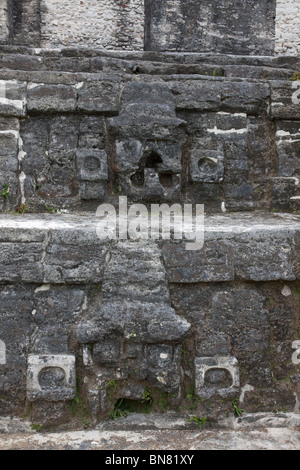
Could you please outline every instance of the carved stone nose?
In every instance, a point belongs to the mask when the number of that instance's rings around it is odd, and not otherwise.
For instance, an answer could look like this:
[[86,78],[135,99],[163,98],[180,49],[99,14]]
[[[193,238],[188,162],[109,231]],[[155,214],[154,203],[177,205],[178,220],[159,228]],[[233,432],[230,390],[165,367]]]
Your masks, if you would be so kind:
[[163,194],[163,189],[160,183],[160,180],[158,172],[153,168],[145,168],[144,171],[144,186],[145,194],[149,199],[152,196],[157,198]]

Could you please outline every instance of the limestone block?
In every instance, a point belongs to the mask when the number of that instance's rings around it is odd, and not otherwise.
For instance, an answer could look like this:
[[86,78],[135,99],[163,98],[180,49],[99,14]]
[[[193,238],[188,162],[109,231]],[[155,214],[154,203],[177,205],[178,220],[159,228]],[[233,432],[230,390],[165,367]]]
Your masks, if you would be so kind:
[[9,34],[9,23],[8,6],[9,8],[8,0],[4,0],[1,2],[0,11],[0,44],[5,44],[8,42]]
[[5,116],[9,116],[24,117],[26,114],[26,92],[27,86],[26,82],[15,80],[0,80],[0,115]]
[[35,401],[41,399],[48,401],[58,401],[71,400],[76,395],[75,357],[71,355],[29,355],[28,359],[27,380],[27,396],[30,401]]
[[12,281],[35,282],[42,282],[43,278],[43,268],[41,260],[42,258],[42,243],[27,243],[21,244],[9,243],[1,242],[0,262],[3,267],[3,269],[0,274],[1,281]]
[[74,112],[76,108],[77,93],[75,88],[67,85],[59,84],[54,85],[48,84],[30,83],[28,87],[27,104],[28,113],[35,112],[45,113],[62,112]]
[[106,193],[106,182],[108,179],[107,156],[106,152],[103,150],[99,150],[79,149],[76,154],[76,162],[78,178],[81,183],[80,187],[81,189],[81,198],[85,200],[91,200],[95,199],[99,201],[104,200]]
[[[240,383],[238,363],[237,359],[235,357],[227,356],[224,357],[219,356],[215,357],[197,357],[195,360],[195,375],[196,379],[195,390],[198,397],[210,397],[215,395],[219,395],[223,397],[230,396],[234,396],[239,391]],[[209,372],[214,372],[209,381],[208,379]],[[228,374],[230,378],[228,381]]]
[[116,114],[119,110],[120,95],[121,91],[120,80],[112,75],[109,79],[104,80],[100,78],[94,81],[87,81],[78,84],[78,101],[77,105],[79,110],[84,112],[88,112],[112,114]]
[[300,152],[300,121],[278,121],[276,128],[276,141],[278,160],[278,176],[287,177],[300,177],[300,162],[299,158]]
[[297,179],[293,177],[276,177],[271,179],[271,184],[272,206],[273,210],[282,210],[288,212],[291,208],[291,204],[296,193],[297,189]]
[[118,363],[119,358],[120,354],[120,344],[117,339],[110,336],[110,339],[104,340],[100,343],[95,344],[93,348],[93,358],[95,363],[102,366],[115,367]]
[[300,80],[296,81],[275,81],[271,82],[271,117],[274,118],[287,120],[292,119],[290,120],[300,119]]
[[218,80],[213,82],[206,80],[190,80],[188,81],[178,81],[170,82],[170,88],[174,96],[175,103],[177,109],[183,109],[205,111],[216,111],[220,108],[223,82]]
[[214,183],[218,183],[223,181],[224,175],[224,158],[222,145],[219,145],[218,150],[205,150],[205,147],[199,146],[191,150],[191,181],[197,183],[201,182]]
[[19,142],[19,135],[18,131],[14,130],[5,130],[0,133],[0,172],[7,173],[16,173],[18,169],[18,164]]
[[200,4],[190,0],[166,0],[162,3],[158,0],[145,0],[147,20],[146,25],[146,50],[173,51],[182,51],[195,52],[202,51],[227,54],[256,55],[271,55],[274,49],[274,32],[275,2],[263,0],[258,3],[254,0],[250,0],[246,2],[224,0],[214,3],[208,0],[203,0]]

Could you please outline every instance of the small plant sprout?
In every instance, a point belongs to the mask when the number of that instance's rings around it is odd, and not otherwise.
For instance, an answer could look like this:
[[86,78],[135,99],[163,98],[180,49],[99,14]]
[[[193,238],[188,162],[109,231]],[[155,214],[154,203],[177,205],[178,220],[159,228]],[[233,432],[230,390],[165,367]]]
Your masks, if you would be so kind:
[[2,196],[5,200],[8,199],[9,189],[9,188],[8,184],[5,184],[3,188],[2,195]]
[[46,210],[49,214],[55,214],[59,211],[56,208],[49,206],[45,204],[44,206]]
[[300,72],[296,72],[290,79],[290,80],[295,81],[300,80]]
[[114,421],[118,418],[125,418],[128,414],[129,413],[122,409],[122,407],[124,399],[119,399],[115,405],[114,409],[110,411],[109,416],[110,419]]
[[33,423],[31,424],[31,428],[33,431],[40,432],[42,431],[43,426],[39,424]]
[[145,406],[144,411],[147,415],[148,414],[150,413],[153,402],[153,400],[151,394],[152,393],[150,388],[146,388],[143,394],[141,403]]
[[28,204],[26,203],[24,203],[22,204],[15,209],[15,214],[21,215],[25,215],[23,214],[28,213]]
[[234,408],[234,412],[237,417],[240,417],[243,413],[247,412],[246,411],[239,407],[237,404],[238,399],[234,399],[236,400],[233,400],[232,405]]
[[195,416],[191,417],[189,421],[192,422],[196,423],[201,431],[202,428],[203,426],[207,421],[207,418],[206,417],[202,418],[200,417]]

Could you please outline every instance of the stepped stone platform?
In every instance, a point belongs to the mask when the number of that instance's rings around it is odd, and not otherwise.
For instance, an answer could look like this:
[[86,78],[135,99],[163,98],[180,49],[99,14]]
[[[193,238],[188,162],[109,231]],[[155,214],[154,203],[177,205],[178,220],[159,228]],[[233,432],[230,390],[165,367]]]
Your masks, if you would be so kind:
[[200,430],[194,425],[170,412],[162,416],[154,414],[143,416],[136,414],[112,424],[105,423],[96,428],[82,431],[48,432],[32,430],[28,421],[12,419],[0,419],[0,429],[2,433],[0,443],[0,450],[93,450],[104,451],[101,456],[105,462],[107,457],[113,458],[113,454],[116,450],[114,457],[119,459],[122,455],[119,450],[126,452],[126,457],[130,456],[130,451],[139,451],[133,454],[141,460],[149,457],[149,451],[156,451],[153,455],[162,451],[170,455],[177,455],[177,461],[181,462],[181,456],[188,455],[182,451],[187,451],[193,464],[201,457],[198,451],[203,450],[298,450],[300,433],[297,427],[299,420],[299,415],[284,413],[258,413],[245,416],[241,418],[233,418],[218,428],[210,429],[206,427]]
[[[151,396],[151,406],[162,413],[173,408],[188,418],[196,412],[208,418],[210,423],[217,423],[221,416],[232,416],[234,399],[239,399],[242,407],[249,412],[277,410],[299,412],[299,367],[292,362],[293,344],[299,335],[300,221],[298,216],[291,214],[269,214],[256,212],[205,216],[205,241],[201,251],[186,251],[186,240],[131,241],[100,240],[97,235],[97,217],[88,213],[72,214],[46,214],[2,215],[0,221],[1,265],[1,317],[0,336],[6,352],[1,367],[2,377],[1,414],[19,416],[30,412],[31,419],[44,427],[95,425],[101,416],[120,416],[114,406],[123,399],[133,412],[147,405],[146,389]],[[88,404],[88,410],[79,398],[75,377]]]
[[100,201],[116,200],[118,192],[136,201],[167,201],[204,203],[207,211],[220,212],[223,206],[229,211],[267,210],[291,212],[299,210],[299,168],[297,155],[299,144],[299,81],[291,79],[299,68],[299,59],[292,57],[251,57],[203,54],[136,52],[100,52],[83,49],[37,50],[13,46],[2,46],[0,81],[1,94],[0,105],[1,187],[5,193],[0,205],[2,212],[18,208],[44,212],[47,208],[90,210]]
[[[300,228],[299,205],[300,81],[293,79],[300,68],[300,58],[284,56],[253,56],[175,52],[109,51],[76,47],[52,49],[2,45],[0,51],[0,315],[0,416],[28,419],[33,427],[45,430],[86,429],[119,419],[126,425],[132,414],[155,412],[163,416],[172,409],[189,423],[190,418],[206,420],[212,428],[223,418],[231,419],[235,413],[299,413],[300,387],[299,361],[300,307]],[[186,250],[187,240],[101,240],[97,234],[97,207],[101,204],[118,205],[120,196],[126,196],[129,204],[204,204],[205,235],[203,248],[193,251]]]

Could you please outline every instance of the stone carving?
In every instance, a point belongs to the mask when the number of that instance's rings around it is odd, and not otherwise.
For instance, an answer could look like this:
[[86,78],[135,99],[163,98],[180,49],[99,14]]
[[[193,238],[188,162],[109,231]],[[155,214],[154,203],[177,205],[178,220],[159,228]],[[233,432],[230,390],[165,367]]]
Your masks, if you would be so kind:
[[181,182],[182,158],[185,136],[182,126],[184,121],[176,117],[174,102],[168,86],[162,83],[131,83],[126,86],[123,95],[120,116],[110,119],[110,125],[111,131],[115,138],[115,144],[116,158],[115,169],[122,188],[130,197],[151,201],[162,200],[170,200],[180,197]]
[[205,138],[201,141],[197,142],[198,145],[195,145],[191,152],[191,181],[197,183],[218,183],[223,181],[224,175],[224,159],[223,146],[220,144],[215,146],[216,149],[207,150],[207,143]]
[[[1,74],[0,79],[0,220],[0,318],[0,416],[20,416],[28,409],[34,422],[78,425],[78,420],[72,418],[68,401],[76,395],[91,413],[94,425],[114,409],[117,400],[142,402],[148,389],[152,390],[153,412],[180,406],[183,413],[205,416],[212,422],[233,411],[231,401],[239,396],[248,413],[259,410],[285,409],[299,411],[299,376],[291,347],[298,323],[297,294],[299,287],[299,214],[300,60],[297,56],[275,57],[274,51],[297,51],[298,15],[282,15],[296,10],[295,0],[277,0],[277,35],[274,28],[275,0],[221,0],[217,2],[182,0],[135,0],[125,1],[83,0],[71,19],[72,0],[2,0],[0,7]],[[201,250],[186,251],[186,240],[118,241],[98,237],[96,207],[103,202],[117,207],[120,195],[136,208],[153,203],[174,205],[205,204],[205,243]],[[79,390],[75,386],[75,353],[78,378]],[[282,280],[291,295],[282,295]],[[62,7],[66,15],[55,18]],[[249,14],[249,6],[261,4]],[[125,235],[121,222],[118,235]],[[61,27],[70,23],[71,32]],[[291,213],[273,215],[269,211]],[[27,371],[27,396],[24,389]]]
[[103,150],[79,149],[76,154],[76,161],[78,177],[80,185],[81,198],[85,200],[96,200],[100,201],[104,199],[106,195],[106,184],[108,179],[107,158],[107,153]]
[[85,349],[85,365],[95,371],[101,370],[101,379],[100,388],[105,386],[108,381],[114,379],[132,380],[153,386],[165,392],[178,394],[180,387],[180,344],[191,327],[187,321],[178,317],[170,304],[168,288],[165,276],[165,271],[160,259],[160,252],[155,244],[144,242],[118,242],[111,253],[111,258],[104,273],[101,304],[93,308],[79,325],[77,332],[79,341],[84,345],[91,345],[92,351],[91,357],[87,359],[87,353]]
[[[233,396],[238,392],[240,385],[238,362],[236,358],[228,356],[229,357],[217,357],[199,357],[195,359],[196,389],[195,387],[196,393],[199,397],[209,397],[217,394],[223,396]],[[207,381],[210,372],[214,372],[211,376]]]
[[76,390],[75,357],[71,355],[29,355],[28,359],[27,380],[27,398],[31,401],[35,401],[41,399],[48,401],[58,401],[69,400],[75,397]]

